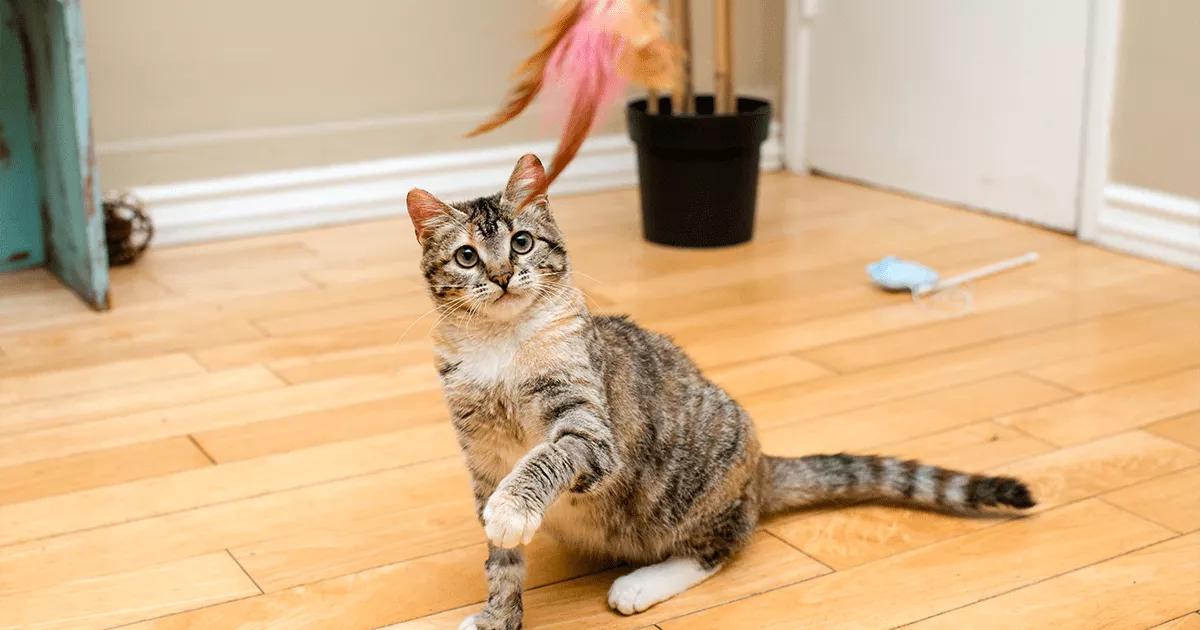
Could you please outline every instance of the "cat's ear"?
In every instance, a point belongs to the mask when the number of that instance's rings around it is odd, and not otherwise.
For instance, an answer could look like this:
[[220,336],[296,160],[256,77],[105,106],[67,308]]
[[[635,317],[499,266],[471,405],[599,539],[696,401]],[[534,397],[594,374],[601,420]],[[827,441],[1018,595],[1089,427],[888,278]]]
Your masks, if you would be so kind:
[[412,222],[418,243],[423,243],[429,234],[435,219],[444,216],[452,215],[454,209],[439,200],[430,193],[422,189],[414,188],[407,193],[407,209],[409,217]]
[[519,159],[510,178],[503,194],[503,200],[515,206],[518,212],[525,208],[545,200],[546,174],[541,161],[533,154],[526,154]]

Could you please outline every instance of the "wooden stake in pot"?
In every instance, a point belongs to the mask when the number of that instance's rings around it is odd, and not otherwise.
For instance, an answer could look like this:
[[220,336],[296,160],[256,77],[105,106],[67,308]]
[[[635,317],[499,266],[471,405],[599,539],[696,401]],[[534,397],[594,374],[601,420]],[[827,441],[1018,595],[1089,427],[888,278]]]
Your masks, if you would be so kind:
[[736,114],[736,93],[734,88],[732,62],[732,0],[714,0],[714,88],[715,114]]
[[670,0],[670,14],[672,26],[671,34],[673,39],[683,53],[683,65],[682,76],[678,87],[672,92],[672,110],[674,114],[687,114],[694,113],[694,98],[691,74],[692,66],[690,0]]
[[[647,113],[656,115],[659,114],[659,100],[660,96],[658,90],[650,87],[647,92]],[[657,10],[659,7],[659,2],[656,0],[651,0],[651,5]]]

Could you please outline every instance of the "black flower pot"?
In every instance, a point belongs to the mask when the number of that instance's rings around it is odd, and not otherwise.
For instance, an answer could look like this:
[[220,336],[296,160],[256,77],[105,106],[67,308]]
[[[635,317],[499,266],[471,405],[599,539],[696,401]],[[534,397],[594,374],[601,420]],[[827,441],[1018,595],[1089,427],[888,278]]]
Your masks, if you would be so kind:
[[739,97],[737,114],[714,115],[713,96],[699,96],[696,100],[696,115],[670,116],[670,98],[660,98],[660,114],[647,114],[645,99],[630,102],[626,109],[629,133],[637,148],[644,236],[650,242],[683,247],[715,247],[742,243],[751,240],[754,225],[761,144],[768,136],[771,108],[767,101]]

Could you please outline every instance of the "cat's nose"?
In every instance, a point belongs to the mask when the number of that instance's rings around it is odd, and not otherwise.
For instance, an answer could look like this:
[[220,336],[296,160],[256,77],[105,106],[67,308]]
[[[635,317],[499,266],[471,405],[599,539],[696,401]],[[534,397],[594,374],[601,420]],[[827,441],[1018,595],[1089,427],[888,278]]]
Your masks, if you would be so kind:
[[496,274],[490,276],[491,281],[498,285],[503,289],[506,290],[511,277],[511,272],[505,272]]

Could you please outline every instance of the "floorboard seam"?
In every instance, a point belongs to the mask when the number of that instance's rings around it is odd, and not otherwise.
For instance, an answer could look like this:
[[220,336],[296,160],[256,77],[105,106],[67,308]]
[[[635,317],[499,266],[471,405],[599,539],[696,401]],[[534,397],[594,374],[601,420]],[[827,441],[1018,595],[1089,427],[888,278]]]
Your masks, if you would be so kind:
[[226,548],[225,550],[227,554],[258,590],[260,595],[265,594],[264,590],[245,568],[232,552],[232,549]]
[[0,545],[0,552],[11,547],[39,541],[121,525],[232,503],[239,501],[253,499],[279,493],[305,489],[329,483],[335,483],[403,469],[413,466],[458,458],[460,456],[447,456],[379,469],[317,481],[311,483],[268,491],[176,510],[172,510],[119,521],[41,536],[11,541]]
[[[1150,304],[1131,307],[1114,311],[1091,317],[1083,318],[987,339],[980,340],[952,347],[942,348],[925,353],[908,356],[896,360],[860,367],[845,373],[853,373],[901,364],[908,361],[927,358],[949,352],[957,352],[993,343],[1052,331],[1112,317],[1127,315],[1142,311],[1149,311],[1181,304],[1195,299],[1195,296],[1190,295],[1183,297]],[[804,353],[849,342],[862,342],[877,337],[909,331],[916,328],[947,323],[942,321],[915,327],[872,334],[797,350],[792,352]],[[810,359],[802,354],[802,358]]]
[[759,529],[771,537],[791,548],[812,561],[826,568],[830,574],[836,572],[834,568],[785,539],[769,529],[769,527],[760,526]]
[[1133,554],[1153,546],[1178,538],[1178,534],[1134,548],[1126,550],[1115,555],[1104,558],[1026,583],[1019,586],[978,599],[968,603],[943,610],[935,614],[913,620],[896,627],[901,628],[908,627],[914,624],[944,615],[951,612],[1006,595],[1006,594],[1032,587],[1041,583],[1110,561],[1125,556]]
[[190,433],[186,436],[189,440],[208,460],[212,465],[218,465],[218,463],[214,457],[204,448],[194,435]]

